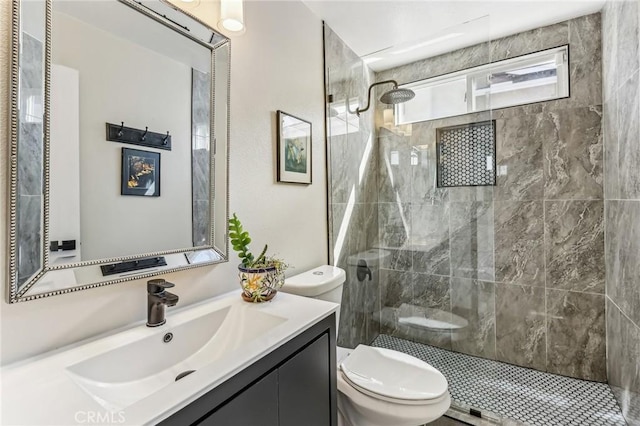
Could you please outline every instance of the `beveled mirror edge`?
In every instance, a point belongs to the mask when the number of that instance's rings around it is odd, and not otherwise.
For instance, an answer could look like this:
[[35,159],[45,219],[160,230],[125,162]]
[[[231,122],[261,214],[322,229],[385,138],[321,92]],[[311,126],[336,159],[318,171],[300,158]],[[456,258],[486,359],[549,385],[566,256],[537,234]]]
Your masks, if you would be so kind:
[[9,165],[9,190],[8,194],[9,220],[8,224],[9,248],[9,254],[6,280],[7,284],[6,291],[6,298],[9,303],[15,302],[17,289],[17,229],[17,154],[18,150],[17,146],[18,132],[18,98],[19,88],[18,84],[19,76],[19,27],[20,5],[19,0],[12,0],[12,6],[11,29],[11,71],[10,100]]
[[[185,270],[227,262],[229,250],[228,238],[225,238],[225,246],[222,250],[213,244],[215,231],[212,212],[210,225],[211,245],[203,246],[87,261],[63,265],[49,266],[49,220],[49,181],[50,89],[52,13],[52,0],[44,0],[46,12],[45,31],[43,142],[43,174],[42,267],[22,287],[18,289],[18,256],[17,225],[18,151],[19,113],[18,108],[20,45],[20,4],[22,0],[12,0],[11,47],[10,127],[9,160],[9,253],[7,275],[6,303],[23,302],[73,292]],[[49,272],[92,266],[96,266],[135,259],[192,252],[201,250],[211,250],[221,258],[217,260],[147,272],[142,271],[137,274],[55,290],[24,296]],[[215,55],[218,48],[229,47],[226,69],[227,75],[227,106],[230,106],[230,93],[231,63],[230,40],[193,15],[164,0],[158,0],[163,4],[183,14],[221,36],[222,40],[214,44],[202,42],[174,25],[170,25],[142,8],[135,0],[116,0],[135,9],[159,23],[179,32],[185,36],[211,50],[211,105],[215,106]],[[229,167],[230,117],[227,109],[225,136],[226,150],[225,161],[225,224],[229,219]],[[211,128],[210,139],[210,200],[214,200],[215,183],[214,174],[216,137],[213,128],[215,109],[210,115]],[[209,210],[213,211],[210,203]]]

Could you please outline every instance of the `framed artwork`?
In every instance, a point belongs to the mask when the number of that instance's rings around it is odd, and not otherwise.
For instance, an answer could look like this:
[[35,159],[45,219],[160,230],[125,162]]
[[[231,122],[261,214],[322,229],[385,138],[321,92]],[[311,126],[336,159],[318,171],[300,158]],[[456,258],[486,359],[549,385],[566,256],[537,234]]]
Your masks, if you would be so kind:
[[155,197],[160,196],[160,153],[127,148],[122,148],[121,194],[122,195],[148,196]]
[[277,113],[277,182],[283,182],[305,184],[311,184],[312,180],[312,172],[311,163],[312,157],[311,146],[312,124],[307,121],[278,110]]

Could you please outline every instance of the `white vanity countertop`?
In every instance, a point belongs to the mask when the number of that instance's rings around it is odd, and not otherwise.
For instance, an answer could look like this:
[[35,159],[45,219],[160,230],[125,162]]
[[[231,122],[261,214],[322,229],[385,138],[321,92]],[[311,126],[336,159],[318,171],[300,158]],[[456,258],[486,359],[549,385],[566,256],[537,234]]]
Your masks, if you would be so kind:
[[[0,370],[2,412],[0,419],[0,425],[36,425],[113,424],[132,425],[155,424],[184,407],[253,363],[337,310],[336,304],[279,292],[273,301],[255,304],[244,302],[236,290],[197,304],[180,309],[167,308],[167,324],[160,327],[150,328],[142,321],[104,336],[77,343],[71,346],[9,365]],[[154,335],[162,336],[176,325],[227,306],[243,310],[257,310],[264,313],[283,318],[283,322],[206,365],[179,381],[170,383],[154,393],[120,410],[109,411],[80,386],[72,377],[68,367],[100,355],[108,351]]]

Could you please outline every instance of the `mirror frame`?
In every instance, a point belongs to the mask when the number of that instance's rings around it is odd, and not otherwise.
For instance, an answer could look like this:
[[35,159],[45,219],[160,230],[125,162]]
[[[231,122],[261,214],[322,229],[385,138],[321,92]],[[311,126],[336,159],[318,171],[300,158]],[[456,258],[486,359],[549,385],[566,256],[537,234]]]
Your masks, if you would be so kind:
[[[49,257],[50,135],[50,114],[52,23],[52,0],[43,0],[45,6],[44,74],[44,104],[42,141],[43,199],[41,230],[42,260],[39,271],[18,288],[18,235],[17,228],[19,117],[19,82],[21,17],[20,12],[21,0],[12,0],[11,79],[9,174],[9,245],[7,303],[21,302],[139,279],[220,263],[228,262],[229,242],[225,232],[223,247],[215,247],[214,202],[218,200],[225,202],[225,230],[229,215],[229,165],[231,48],[229,39],[193,15],[164,0],[158,0],[162,5],[172,9],[210,30],[215,35],[220,36],[221,40],[214,43],[208,43],[193,36],[165,17],[133,0],[114,0],[139,12],[158,23],[176,31],[211,51],[210,132],[210,187],[209,224],[210,238],[209,245],[170,250],[57,265],[50,265]],[[217,258],[197,263],[174,266],[167,265],[164,269],[149,271],[142,270],[127,274],[103,276],[104,280],[65,287],[39,293],[29,293],[48,272],[89,267],[97,268],[101,265],[174,254],[181,254],[186,258],[186,254],[210,249]],[[228,49],[226,69],[227,79],[226,108],[226,126],[224,130],[225,158],[216,158],[216,145],[219,140],[215,132],[216,104],[215,86],[216,82],[216,56],[218,49],[225,47]],[[216,161],[225,167],[224,197],[214,197],[215,191],[220,185],[215,182]]]

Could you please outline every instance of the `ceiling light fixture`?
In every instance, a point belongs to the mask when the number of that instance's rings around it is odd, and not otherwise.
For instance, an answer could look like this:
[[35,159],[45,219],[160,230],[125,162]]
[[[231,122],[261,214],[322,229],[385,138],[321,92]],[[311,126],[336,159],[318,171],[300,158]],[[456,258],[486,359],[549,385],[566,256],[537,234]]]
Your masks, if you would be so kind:
[[219,29],[229,33],[232,35],[239,35],[244,33],[245,31],[243,8],[243,0],[221,0],[220,7],[220,19],[218,22]]

